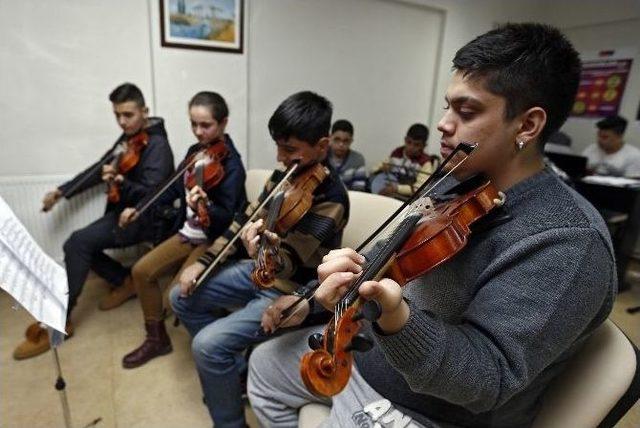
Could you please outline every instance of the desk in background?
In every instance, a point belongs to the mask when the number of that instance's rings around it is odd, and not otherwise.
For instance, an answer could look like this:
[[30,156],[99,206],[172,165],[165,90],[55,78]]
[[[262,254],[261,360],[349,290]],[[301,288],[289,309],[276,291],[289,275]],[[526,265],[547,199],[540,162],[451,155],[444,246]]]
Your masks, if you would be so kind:
[[613,241],[617,264],[619,284],[619,290],[623,291],[631,287],[624,280],[627,268],[636,248],[640,231],[640,186],[628,185],[618,185],[623,184],[622,180],[616,181],[599,180],[592,177],[587,177],[584,179],[575,181],[576,190],[581,194],[599,210],[605,219],[622,214],[626,215],[626,219],[618,224],[614,225]]

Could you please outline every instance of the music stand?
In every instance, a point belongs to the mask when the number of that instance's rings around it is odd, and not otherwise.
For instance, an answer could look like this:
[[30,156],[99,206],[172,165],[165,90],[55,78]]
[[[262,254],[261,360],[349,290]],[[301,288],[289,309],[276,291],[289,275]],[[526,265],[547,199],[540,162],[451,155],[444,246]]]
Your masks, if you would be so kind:
[[54,332],[52,328],[46,327],[49,331],[49,339],[54,361],[54,365],[56,369],[57,377],[54,387],[59,393],[65,422],[65,428],[71,428],[72,426],[71,415],[68,401],[66,393],[66,383],[63,377],[57,347],[59,343],[55,343],[54,336],[61,333]]

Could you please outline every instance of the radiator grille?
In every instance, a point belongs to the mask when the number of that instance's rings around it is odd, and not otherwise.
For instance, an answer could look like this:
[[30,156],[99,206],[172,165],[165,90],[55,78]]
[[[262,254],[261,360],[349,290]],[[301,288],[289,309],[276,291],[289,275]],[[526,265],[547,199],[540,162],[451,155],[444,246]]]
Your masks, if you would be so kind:
[[[63,258],[62,246],[65,241],[74,230],[84,227],[103,215],[106,202],[105,187],[100,185],[75,196],[71,200],[61,199],[48,214],[41,211],[42,200],[46,192],[55,188],[71,177],[65,176],[22,176],[18,177],[0,177],[0,194],[44,251],[56,261],[62,264]],[[135,248],[127,251],[118,250],[116,256],[126,259],[138,252]]]

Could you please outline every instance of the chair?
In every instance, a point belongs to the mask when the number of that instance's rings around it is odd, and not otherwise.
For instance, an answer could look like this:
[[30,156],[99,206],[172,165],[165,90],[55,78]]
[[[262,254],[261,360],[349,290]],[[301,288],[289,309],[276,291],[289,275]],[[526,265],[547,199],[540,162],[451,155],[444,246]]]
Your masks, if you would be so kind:
[[[391,198],[379,195],[356,191],[348,191],[350,203],[350,218],[343,234],[343,246],[355,248],[362,242],[400,206],[402,202]],[[250,202],[256,201],[272,171],[264,169],[251,169],[247,171],[245,186],[247,197]]]
[[342,247],[347,247],[356,248],[373,232],[394,212],[402,205],[401,201],[384,196],[357,191],[348,191],[350,206],[350,217],[343,233]]
[[[600,326],[588,340],[583,349],[570,362],[567,368],[552,384],[543,399],[542,409],[534,421],[533,428],[597,427],[602,428],[614,427],[640,397],[640,373],[639,369],[640,351],[612,321],[608,320]],[[301,407],[299,414],[299,427],[305,428],[315,427],[328,417],[330,411],[329,407],[314,403]]]
[[271,175],[273,171],[265,169],[251,169],[246,172],[245,188],[247,195],[247,201],[252,202],[257,201],[258,198],[263,189],[266,182]]

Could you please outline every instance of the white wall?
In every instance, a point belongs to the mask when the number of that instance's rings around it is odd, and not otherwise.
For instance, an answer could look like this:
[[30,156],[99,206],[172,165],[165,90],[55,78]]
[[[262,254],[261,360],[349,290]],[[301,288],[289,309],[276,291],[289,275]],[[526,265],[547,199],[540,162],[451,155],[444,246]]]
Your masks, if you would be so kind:
[[[165,117],[170,134],[170,139],[177,162],[184,157],[187,147],[197,141],[191,131],[187,111],[188,100],[197,92],[207,90],[218,92],[225,98],[230,110],[229,123],[226,130],[232,137],[238,149],[246,161],[247,135],[247,55],[209,51],[162,47],[160,43],[159,16],[159,1],[147,0],[151,6],[152,39],[153,53],[153,74],[155,81],[157,110]],[[250,1],[245,1],[245,8],[251,6]],[[245,42],[247,38],[247,32],[245,32]]]
[[[640,121],[635,120],[640,103],[640,18],[616,22],[575,27],[563,30],[581,53],[596,52],[604,50],[613,50],[628,47],[634,53],[631,71],[627,81],[625,91],[620,106],[619,114],[627,118],[629,122],[625,136],[626,142],[640,148]],[[564,126],[562,130],[572,137],[574,150],[579,154],[586,146],[596,142],[596,130],[595,123],[600,119],[578,118],[570,118]]]
[[147,36],[146,3],[125,1],[47,2],[0,0],[0,132],[0,144],[2,148],[0,159],[0,174],[5,175],[58,174],[78,170],[107,149],[120,134],[108,100],[109,91],[123,81],[135,81],[146,94],[150,94],[151,85]]
[[[636,53],[621,105],[620,114],[628,119],[629,123],[625,137],[628,143],[640,147],[640,123],[635,119],[640,103],[640,0],[616,0],[612,1],[590,0],[581,0],[578,7],[576,1],[541,0],[534,14],[535,19],[559,27],[569,38],[579,52],[585,53],[624,48],[632,48]],[[561,129],[572,137],[574,150],[579,153],[588,145],[596,141],[595,119],[577,118],[570,118]]]
[[[356,126],[356,144],[366,144],[371,165],[398,143],[408,123],[424,120],[431,128],[430,151],[437,152],[439,136],[436,127],[450,75],[451,58],[462,45],[501,22],[541,20],[564,27],[579,48],[585,50],[612,33],[615,45],[630,37],[617,24],[596,26],[592,24],[640,17],[638,0],[584,1],[579,9],[571,1],[447,0],[278,0],[245,2],[245,53],[241,55],[160,47],[158,1],[97,0],[45,2],[0,0],[0,143],[0,176],[73,173],[93,160],[119,135],[107,98],[109,91],[124,80],[139,83],[155,113],[165,117],[176,159],[182,157],[187,146],[193,142],[186,114],[186,102],[197,90],[219,90],[231,105],[230,131],[250,167],[269,167],[273,152],[265,151],[266,121],[279,102],[293,91],[309,87],[327,95],[335,104],[335,116],[352,118]],[[376,95],[382,85],[391,82],[399,95],[390,99],[390,114]],[[623,114],[634,118],[638,100],[627,95],[623,101]],[[637,92],[638,60],[626,93]],[[591,132],[590,123],[571,133]],[[392,124],[382,126],[392,113]],[[396,18],[386,22],[386,15]]]
[[252,5],[250,24],[252,28],[250,43],[249,67],[250,157],[252,166],[271,168],[275,165],[275,146],[269,135],[267,127],[268,120],[278,104],[288,96],[300,90],[312,90],[328,98],[334,105],[334,119],[345,118],[354,123],[355,133],[353,148],[364,153],[370,167],[387,156],[392,148],[403,144],[403,138],[409,126],[416,122],[425,122],[429,116],[437,58],[438,38],[443,17],[441,13],[425,7],[389,1],[355,0],[280,0],[274,9],[274,2],[257,2]]
[[[437,153],[438,134],[435,128],[453,54],[464,43],[510,16],[523,16],[526,6],[503,0],[472,2],[462,0],[438,1],[352,0],[325,2],[278,0],[266,2],[245,1],[245,51],[242,55],[161,47],[159,40],[158,1],[97,0],[45,2],[0,0],[0,108],[0,144],[4,150],[0,162],[0,175],[73,174],[93,160],[109,146],[119,133],[107,97],[110,90],[123,81],[132,81],[142,88],[154,113],[164,117],[177,160],[182,157],[187,146],[193,142],[186,115],[186,102],[195,92],[206,89],[219,91],[229,102],[231,113],[229,129],[243,155],[254,148],[245,158],[249,167],[266,166],[273,153],[262,150],[266,134],[266,121],[279,102],[294,91],[311,85],[334,101],[336,117],[350,117],[356,125],[356,144],[368,144],[369,163],[374,163],[399,142],[409,123],[423,121],[431,127],[430,150]],[[305,74],[289,73],[285,79],[274,73],[272,57],[301,68]],[[380,88],[393,82],[399,96],[389,98]],[[318,73],[306,74],[312,66],[321,67]]]
[[246,153],[247,106],[246,85],[247,60],[245,55],[160,47],[159,13],[157,1],[97,0],[44,2],[33,0],[16,1],[0,0],[0,145],[3,149],[0,158],[0,176],[22,175],[73,174],[93,161],[109,147],[120,133],[112,113],[108,96],[111,90],[124,81],[133,82],[142,88],[152,113],[164,117],[177,162],[183,157],[187,147],[195,141],[189,127],[186,102],[199,90],[220,91],[230,106],[230,123],[228,129],[233,136],[241,153]]

